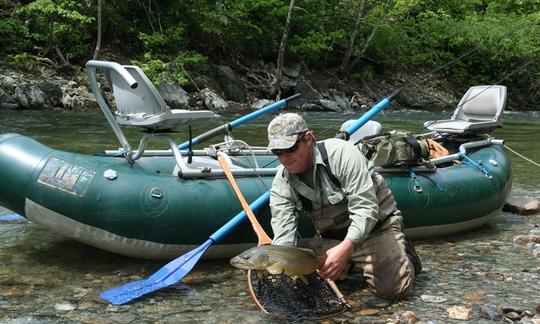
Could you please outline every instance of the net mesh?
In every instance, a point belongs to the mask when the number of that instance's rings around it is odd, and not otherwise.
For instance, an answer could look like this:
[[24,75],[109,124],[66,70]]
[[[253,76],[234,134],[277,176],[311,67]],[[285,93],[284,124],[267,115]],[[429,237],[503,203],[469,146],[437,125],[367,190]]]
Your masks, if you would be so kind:
[[258,305],[265,311],[271,315],[281,318],[294,319],[317,319],[334,316],[343,312],[347,309],[347,305],[339,299],[327,282],[315,273],[305,276],[306,282],[300,279],[294,279],[284,274],[271,275],[266,271],[259,271],[251,270],[248,275],[250,282],[250,289],[253,297]]

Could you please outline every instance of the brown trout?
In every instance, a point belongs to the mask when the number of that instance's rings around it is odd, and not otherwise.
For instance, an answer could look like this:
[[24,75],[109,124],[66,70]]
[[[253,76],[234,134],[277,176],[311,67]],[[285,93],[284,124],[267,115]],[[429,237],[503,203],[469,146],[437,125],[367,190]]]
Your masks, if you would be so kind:
[[245,251],[239,255],[230,260],[230,264],[237,268],[247,270],[266,270],[271,274],[279,274],[283,273],[294,278],[303,278],[303,275],[311,274],[324,262],[325,256],[317,257],[311,250],[287,246],[271,245],[261,245]]

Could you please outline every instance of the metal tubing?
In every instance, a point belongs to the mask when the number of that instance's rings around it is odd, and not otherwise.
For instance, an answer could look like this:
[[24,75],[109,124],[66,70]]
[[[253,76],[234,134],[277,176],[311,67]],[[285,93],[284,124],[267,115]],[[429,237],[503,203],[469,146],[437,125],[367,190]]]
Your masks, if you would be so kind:
[[447,156],[431,159],[430,162],[435,165],[445,163],[447,163],[452,161],[461,159],[461,154],[466,154],[467,149],[477,147],[481,147],[491,145],[503,145],[505,140],[490,138],[487,139],[480,141],[471,142],[460,145],[459,149],[459,153],[452,154]]
[[89,60],[86,65],[88,76],[89,76],[90,86],[98,104],[121,144],[125,155],[130,160],[132,153],[133,155],[132,149],[127,139],[121,130],[102,95],[96,79],[96,69],[113,70],[119,74],[128,84],[131,88],[135,88],[138,86],[137,82],[125,68],[118,63],[102,61]]
[[[226,176],[222,169],[198,169],[192,168],[188,170],[180,169],[178,176],[184,179],[193,178],[201,178],[222,177]],[[253,168],[248,169],[232,169],[233,175],[238,176],[255,176],[259,175],[264,176],[273,176],[277,173],[277,168],[258,168],[260,169]]]

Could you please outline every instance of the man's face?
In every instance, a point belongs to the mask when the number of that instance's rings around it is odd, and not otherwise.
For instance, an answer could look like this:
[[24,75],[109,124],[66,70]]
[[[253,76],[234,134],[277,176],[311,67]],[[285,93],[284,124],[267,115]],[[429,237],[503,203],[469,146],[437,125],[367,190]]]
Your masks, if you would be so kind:
[[295,145],[296,149],[291,152],[287,152],[287,150],[279,150],[278,158],[282,165],[290,172],[294,174],[302,173],[308,170],[312,167],[313,163],[313,149],[314,137],[312,131],[307,131],[303,139],[298,141]]

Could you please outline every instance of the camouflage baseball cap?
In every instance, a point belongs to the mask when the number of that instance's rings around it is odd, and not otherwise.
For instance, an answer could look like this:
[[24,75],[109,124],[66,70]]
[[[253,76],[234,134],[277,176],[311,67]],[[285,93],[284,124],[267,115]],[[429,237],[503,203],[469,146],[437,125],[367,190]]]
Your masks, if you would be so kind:
[[300,136],[308,130],[307,124],[301,116],[295,113],[283,113],[273,119],[268,126],[268,136],[269,142],[268,149],[286,149],[292,147],[296,142]]

